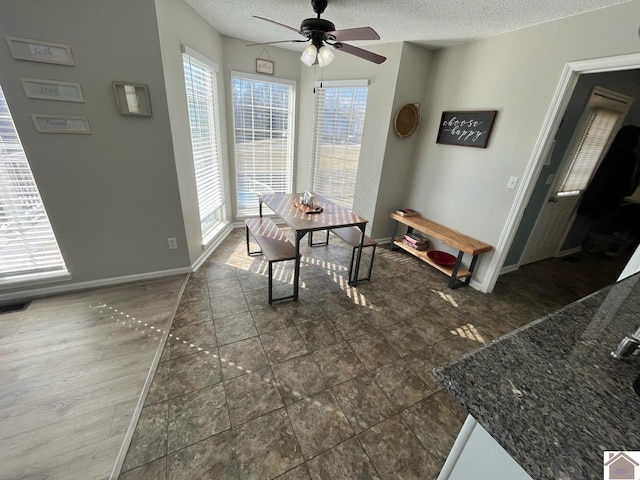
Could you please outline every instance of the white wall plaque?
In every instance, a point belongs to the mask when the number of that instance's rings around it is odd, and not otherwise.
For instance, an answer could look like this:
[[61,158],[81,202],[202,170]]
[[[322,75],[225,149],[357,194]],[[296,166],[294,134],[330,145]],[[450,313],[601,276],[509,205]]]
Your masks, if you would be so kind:
[[6,36],[7,41],[12,55],[14,59],[73,66],[74,62],[70,47],[66,45],[23,38],[10,36]]
[[74,102],[79,102],[83,103],[84,99],[81,87],[79,83],[65,82],[50,80],[27,78],[20,78],[26,95],[29,98]]
[[49,114],[31,114],[37,131],[43,133],[56,133],[79,134],[91,134],[89,122],[87,117],[83,116],[57,115]]

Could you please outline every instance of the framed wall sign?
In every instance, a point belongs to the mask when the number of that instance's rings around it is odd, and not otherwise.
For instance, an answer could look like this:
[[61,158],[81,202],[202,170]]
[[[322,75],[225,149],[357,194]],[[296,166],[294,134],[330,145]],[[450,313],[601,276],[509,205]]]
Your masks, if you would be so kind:
[[273,61],[257,58],[256,61],[256,72],[271,75],[275,74],[274,73],[274,63]]
[[43,133],[83,134],[91,134],[91,131],[88,118],[84,116],[61,115],[45,114],[31,114],[37,131]]
[[10,36],[6,36],[10,51],[14,59],[57,64],[71,66],[75,65],[71,50],[69,46],[62,44],[55,43]]
[[444,111],[442,115],[440,122],[436,143],[482,148],[486,148],[490,136],[497,111]]
[[79,83],[65,82],[51,80],[28,78],[21,78],[22,85],[26,96],[30,98],[52,100],[83,103],[84,99],[81,87]]
[[145,85],[120,82],[113,82],[115,96],[119,113],[123,115],[142,116],[152,116],[148,87]]

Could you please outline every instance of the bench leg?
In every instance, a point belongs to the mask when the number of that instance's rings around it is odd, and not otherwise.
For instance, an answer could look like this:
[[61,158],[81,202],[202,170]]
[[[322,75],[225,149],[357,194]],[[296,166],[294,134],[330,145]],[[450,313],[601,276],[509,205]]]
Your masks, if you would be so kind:
[[268,268],[268,272],[269,276],[268,281],[268,302],[270,306],[274,302],[283,300],[292,299],[294,298],[294,295],[284,296],[286,297],[273,298],[273,265],[274,261],[269,261]]
[[456,263],[455,263],[451,277],[449,283],[449,288],[453,289],[458,288],[463,285],[465,285],[465,282],[460,281],[456,278],[463,259],[464,253],[463,251],[459,251]]
[[247,252],[248,256],[253,256],[262,255],[262,250],[251,252],[250,249],[249,229],[248,226],[245,226],[246,236],[246,244]]
[[[375,244],[371,246],[373,248],[372,252],[372,256],[370,260],[367,277],[361,278],[357,281],[370,281],[371,279],[373,264],[376,248]],[[354,283],[353,274],[352,275],[353,270],[356,251],[359,247],[353,247],[351,259],[350,263],[349,278],[349,283]],[[362,248],[367,248],[366,246]]]
[[399,222],[398,221],[394,221],[394,227],[393,229],[389,247],[390,250],[393,251],[395,246],[394,242],[397,236]]
[[315,232],[311,231],[309,232],[308,245],[309,247],[324,246],[328,246],[329,242],[329,230],[326,230],[326,239],[322,242],[313,243],[313,233]]

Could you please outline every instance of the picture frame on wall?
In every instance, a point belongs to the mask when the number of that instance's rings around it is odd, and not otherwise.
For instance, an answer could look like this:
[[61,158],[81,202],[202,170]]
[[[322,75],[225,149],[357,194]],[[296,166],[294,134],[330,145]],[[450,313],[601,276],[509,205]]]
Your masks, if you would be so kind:
[[19,37],[9,36],[5,36],[13,58],[19,60],[47,63],[70,66],[75,65],[71,50],[68,45]]
[[91,134],[91,128],[87,117],[83,116],[48,114],[31,114],[32,118],[34,122],[36,130],[41,133],[62,134]]
[[113,82],[114,91],[118,112],[123,115],[151,117],[152,113],[149,95],[149,91],[147,85],[141,84],[136,84],[124,82]]
[[273,61],[257,58],[256,61],[256,71],[257,73],[261,73],[269,75],[273,75],[274,73],[274,63]]
[[39,79],[22,77],[21,81],[25,94],[28,98],[60,101],[84,103],[84,97],[80,83],[69,82],[65,82],[54,80]]
[[481,148],[487,148],[488,143],[493,127],[497,113],[496,109],[489,111],[443,111],[441,118],[436,143]]

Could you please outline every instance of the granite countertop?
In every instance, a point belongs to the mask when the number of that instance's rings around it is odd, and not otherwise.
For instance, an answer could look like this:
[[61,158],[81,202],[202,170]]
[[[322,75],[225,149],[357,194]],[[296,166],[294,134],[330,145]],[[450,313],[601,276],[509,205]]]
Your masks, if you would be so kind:
[[[626,334],[633,333],[640,324],[640,274],[636,274],[504,336],[488,345],[433,371],[443,385],[519,464],[535,479],[580,479],[603,478],[603,450],[640,450],[640,399],[630,386],[640,371],[640,355],[626,362],[613,359],[610,352]],[[522,392],[521,398],[513,392],[514,388]]]

